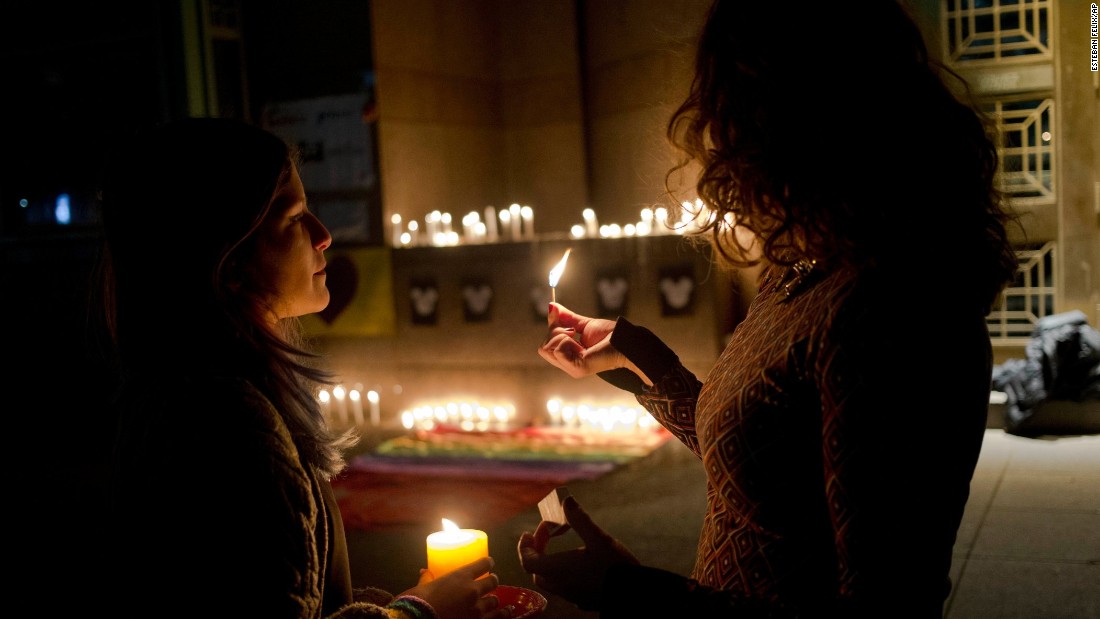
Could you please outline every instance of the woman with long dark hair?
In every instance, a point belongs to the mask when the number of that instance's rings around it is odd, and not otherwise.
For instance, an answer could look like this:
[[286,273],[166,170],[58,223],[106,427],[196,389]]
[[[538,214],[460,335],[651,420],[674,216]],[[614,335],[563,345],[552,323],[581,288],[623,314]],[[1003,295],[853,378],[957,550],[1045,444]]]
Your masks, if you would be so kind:
[[291,149],[278,136],[244,123],[219,119],[186,119],[144,131],[116,152],[103,179],[100,202],[105,251],[102,269],[104,317],[121,380],[114,408],[118,414],[117,440],[113,452],[106,595],[113,616],[158,616],[492,618],[508,616],[491,593],[498,581],[488,557],[394,596],[376,588],[353,588],[342,520],[328,480],[344,468],[343,452],[356,438],[329,430],[313,394],[317,386],[331,381],[300,337],[297,317],[322,310],[329,303],[324,254],[333,238],[310,209]]

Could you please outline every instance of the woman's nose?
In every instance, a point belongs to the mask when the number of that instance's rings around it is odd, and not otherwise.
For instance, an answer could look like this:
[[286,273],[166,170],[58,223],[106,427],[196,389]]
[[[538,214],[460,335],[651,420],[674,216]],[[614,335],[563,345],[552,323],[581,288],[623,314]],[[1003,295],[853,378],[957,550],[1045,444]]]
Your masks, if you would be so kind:
[[311,214],[314,222],[313,231],[314,246],[320,250],[325,250],[332,244],[332,237],[329,231],[320,220]]

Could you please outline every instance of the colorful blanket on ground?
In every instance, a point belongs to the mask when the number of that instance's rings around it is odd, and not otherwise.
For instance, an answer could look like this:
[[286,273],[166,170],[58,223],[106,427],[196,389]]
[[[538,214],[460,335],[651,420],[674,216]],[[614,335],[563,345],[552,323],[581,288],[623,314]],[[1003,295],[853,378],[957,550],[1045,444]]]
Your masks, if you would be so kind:
[[445,427],[387,440],[370,453],[352,458],[346,471],[332,481],[346,527],[363,530],[380,530],[422,525],[438,525],[444,517],[466,528],[491,528],[530,508],[555,487],[577,480],[596,478],[627,462],[650,453],[672,436],[662,428],[622,432],[579,431],[554,427],[534,427],[510,431],[468,432]]

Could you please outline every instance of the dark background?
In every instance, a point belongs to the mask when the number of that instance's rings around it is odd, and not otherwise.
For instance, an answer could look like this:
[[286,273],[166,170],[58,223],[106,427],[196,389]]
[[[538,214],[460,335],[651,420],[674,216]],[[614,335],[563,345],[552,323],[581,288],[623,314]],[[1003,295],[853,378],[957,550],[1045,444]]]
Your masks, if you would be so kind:
[[[94,194],[104,155],[115,140],[141,125],[192,115],[228,116],[258,124],[265,103],[373,90],[368,2],[360,0],[211,2],[212,20],[229,26],[241,36],[215,40],[206,48],[185,40],[180,1],[67,2],[14,0],[4,3],[0,24],[0,137],[4,155],[0,173],[0,343],[7,357],[3,371],[6,459],[13,490],[5,503],[15,506],[15,534],[17,578],[31,604],[76,602],[93,594],[101,526],[99,516],[104,445],[109,445],[112,425],[104,409],[114,387],[109,358],[103,354],[93,323],[95,265],[99,255]],[[208,53],[213,72],[198,84],[216,85],[216,107],[195,114],[192,99],[209,94],[189,87],[185,59],[187,53]],[[68,194],[70,220],[61,224],[54,215],[59,194]],[[165,324],[165,345],[172,345],[172,324]]]

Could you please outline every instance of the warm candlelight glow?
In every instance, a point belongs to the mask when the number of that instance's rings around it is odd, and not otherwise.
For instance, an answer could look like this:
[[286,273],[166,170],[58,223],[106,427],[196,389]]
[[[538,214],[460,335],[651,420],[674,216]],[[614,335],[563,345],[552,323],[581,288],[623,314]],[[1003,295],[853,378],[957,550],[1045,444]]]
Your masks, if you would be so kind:
[[585,232],[588,237],[597,237],[598,233],[598,221],[594,210],[590,208],[586,208],[582,211],[582,215],[585,222]]
[[373,426],[377,426],[380,425],[380,396],[378,392],[374,390],[370,390],[365,394],[370,406],[370,421]]
[[549,285],[552,287],[556,287],[565,269],[571,250],[571,248],[566,250],[562,258],[549,273]]
[[552,292],[552,301],[556,301],[556,287],[565,269],[567,261],[571,251],[571,247],[565,251],[565,252],[561,260],[551,269],[549,276],[549,282]]
[[348,413],[347,400],[345,399],[346,391],[343,385],[338,384],[332,389],[332,394],[335,399],[336,403],[335,407],[338,411],[342,420],[346,422],[348,418]]
[[451,402],[421,405],[401,413],[402,424],[406,429],[430,431],[441,426],[452,430],[456,429],[468,432],[484,432],[505,429],[512,426],[516,418],[516,409],[514,404],[506,402],[498,404],[487,404],[476,402]]
[[488,555],[487,535],[483,531],[472,529],[462,529],[450,520],[442,518],[443,530],[427,535],[427,570],[436,578]]
[[362,425],[363,421],[363,414],[361,398],[361,392],[357,389],[351,389],[348,393],[348,397],[352,404],[352,409],[355,421],[357,425]]

